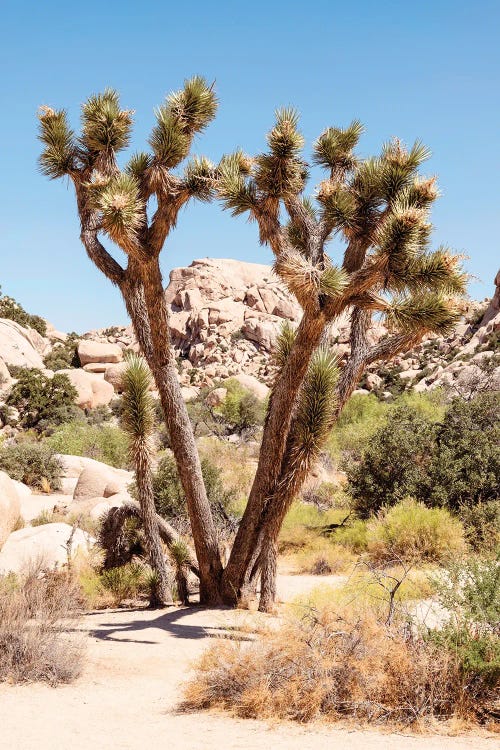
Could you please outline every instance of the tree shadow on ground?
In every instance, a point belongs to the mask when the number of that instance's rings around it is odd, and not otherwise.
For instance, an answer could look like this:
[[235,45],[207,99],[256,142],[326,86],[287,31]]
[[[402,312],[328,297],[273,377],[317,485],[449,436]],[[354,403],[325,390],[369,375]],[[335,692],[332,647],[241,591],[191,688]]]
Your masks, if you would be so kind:
[[[192,607],[186,607],[168,611],[161,611],[156,618],[145,619],[133,619],[121,622],[102,622],[97,629],[89,628],[89,635],[101,640],[127,643],[131,642],[154,645],[158,645],[159,641],[143,639],[136,637],[143,631],[154,629],[165,631],[175,638],[190,640],[197,640],[211,638],[224,638],[241,641],[254,639],[249,635],[240,632],[237,628],[233,629],[231,625],[224,626],[210,625],[205,626],[185,623],[179,621],[195,613],[200,608]],[[147,612],[151,610],[123,610],[124,617],[128,613],[140,611]],[[222,612],[230,609],[221,607],[214,610]],[[96,613],[89,616],[102,616],[102,612]],[[129,632],[130,637],[123,637]]]

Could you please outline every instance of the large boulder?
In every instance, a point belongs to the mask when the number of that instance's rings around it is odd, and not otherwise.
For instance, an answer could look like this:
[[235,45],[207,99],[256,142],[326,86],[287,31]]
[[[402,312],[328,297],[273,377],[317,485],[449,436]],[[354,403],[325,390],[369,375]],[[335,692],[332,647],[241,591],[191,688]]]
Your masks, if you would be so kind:
[[73,494],[74,501],[82,501],[90,498],[103,497],[107,498],[126,491],[128,486],[133,481],[133,474],[127,471],[114,468],[96,461],[91,464],[86,465],[80,475]]
[[0,549],[15,527],[20,515],[21,510],[19,494],[13,480],[4,472],[0,470]]
[[105,343],[88,340],[81,340],[78,346],[78,353],[82,366],[91,363],[117,363],[122,361],[123,357],[123,351],[119,345],[111,343]]
[[42,358],[46,344],[45,340],[35,330],[24,328],[17,323],[9,319],[0,318],[0,356],[6,365],[28,368],[36,368],[43,369],[44,366]]
[[259,400],[264,400],[269,393],[269,387],[262,383],[254,376],[241,373],[234,376],[232,378],[241,384],[245,388],[256,396]]
[[96,541],[80,529],[74,529],[71,525],[64,523],[51,523],[33,527],[27,527],[12,533],[8,538],[0,552],[0,574],[15,573],[20,573],[34,566],[46,569],[52,569],[64,566],[79,551],[87,552]]
[[59,370],[58,373],[67,375],[70,381],[77,390],[77,396],[75,400],[75,404],[82,409],[92,409],[102,405],[108,405],[114,396],[114,390],[112,385],[99,376],[80,369],[69,369]]

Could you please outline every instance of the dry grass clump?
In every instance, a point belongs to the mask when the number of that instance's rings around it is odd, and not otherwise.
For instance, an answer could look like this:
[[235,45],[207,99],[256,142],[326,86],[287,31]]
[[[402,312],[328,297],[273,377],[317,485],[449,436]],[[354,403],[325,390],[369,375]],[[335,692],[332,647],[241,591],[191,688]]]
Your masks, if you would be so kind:
[[372,561],[383,562],[398,559],[427,562],[439,562],[463,553],[466,548],[463,526],[458,519],[453,517],[445,508],[428,508],[421,503],[411,499],[407,499],[394,506],[383,510],[377,517],[367,523],[367,548]]
[[435,718],[468,717],[475,715],[481,702],[492,698],[486,686],[479,686],[461,670],[459,661],[452,652],[398,627],[386,628],[370,616],[350,618],[324,610],[321,614],[311,608],[301,619],[290,622],[277,630],[270,630],[259,640],[252,643],[218,642],[203,655],[194,679],[187,685],[185,709],[224,708],[243,718],[285,719],[306,722],[319,718],[338,720],[349,717],[370,723],[409,725]]
[[66,573],[60,572],[45,573],[38,568],[34,568],[22,576],[9,575],[0,579],[0,679],[15,682],[45,681],[52,685],[73,680],[80,674],[83,655],[81,641],[69,632],[77,615],[80,596],[79,588]]

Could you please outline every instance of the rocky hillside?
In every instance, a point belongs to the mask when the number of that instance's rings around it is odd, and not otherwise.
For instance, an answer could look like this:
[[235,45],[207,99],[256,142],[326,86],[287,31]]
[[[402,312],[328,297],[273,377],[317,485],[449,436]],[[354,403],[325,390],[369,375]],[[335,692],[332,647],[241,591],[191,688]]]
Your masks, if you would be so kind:
[[[273,374],[271,354],[276,336],[284,320],[297,324],[301,312],[297,303],[273,274],[269,266],[229,260],[204,259],[195,261],[188,267],[171,271],[166,297],[171,313],[172,338],[179,362],[179,378],[186,398],[193,398],[200,388],[232,376],[242,376],[269,385]],[[387,367],[374,366],[361,383],[361,392],[373,391],[384,398],[411,387],[421,391],[445,385],[464,390],[470,387],[500,388],[500,272],[498,273],[492,300],[481,303],[471,301],[461,321],[448,338],[429,337],[418,347],[396,359]],[[49,326],[45,337],[8,319],[0,319],[0,389],[4,395],[11,386],[17,367],[40,368],[49,375],[55,371],[64,371],[78,390],[78,405],[82,408],[90,408],[109,403],[120,386],[124,350],[138,348],[131,326],[89,331],[76,342]],[[331,327],[330,338],[341,360],[349,349],[349,320],[344,316]],[[67,356],[77,346],[80,367],[72,367]],[[374,339],[381,339],[388,331],[378,323],[373,332]]]

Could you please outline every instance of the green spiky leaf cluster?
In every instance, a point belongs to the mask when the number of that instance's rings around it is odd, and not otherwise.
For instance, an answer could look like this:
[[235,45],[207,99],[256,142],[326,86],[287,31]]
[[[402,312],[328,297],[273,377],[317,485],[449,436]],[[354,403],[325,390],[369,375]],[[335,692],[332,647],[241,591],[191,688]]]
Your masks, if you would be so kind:
[[213,182],[215,166],[210,160],[205,157],[194,157],[187,165],[184,174],[183,182],[190,194],[203,201],[209,201],[213,194]]
[[448,335],[460,318],[460,312],[453,298],[438,292],[418,292],[412,295],[397,297],[389,304],[385,312],[385,322],[389,328],[408,333],[431,332],[441,335]]
[[340,176],[352,170],[356,163],[356,158],[353,153],[353,149],[355,148],[364,129],[362,124],[358,120],[354,120],[346,129],[331,127],[325,130],[313,145],[313,161],[317,164],[329,169],[336,175]]
[[120,109],[119,94],[113,89],[107,88],[104,92],[90,96],[82,107],[82,132],[81,141],[89,152],[112,151],[117,152],[129,146],[132,124],[133,111]]
[[296,331],[291,325],[289,321],[285,320],[282,325],[276,340],[273,355],[273,362],[280,371],[283,368],[287,361],[294,342],[295,341]]
[[295,438],[296,450],[304,460],[311,461],[316,458],[330,432],[333,422],[336,402],[335,391],[338,375],[336,359],[328,349],[320,348],[314,354],[301,390],[299,405],[295,422]]
[[41,107],[39,113],[39,140],[44,144],[44,148],[39,158],[40,171],[46,176],[52,179],[58,178],[70,173],[75,166],[75,144],[73,131],[69,128],[66,111],[62,110],[56,111],[48,107]]
[[188,547],[183,540],[176,540],[170,545],[169,550],[171,556],[175,563],[177,568],[181,569],[185,567],[190,564],[191,555]]
[[122,386],[123,390],[121,423],[123,427],[130,437],[132,442],[132,451],[134,443],[138,441],[149,442],[154,429],[155,417],[154,402],[150,392],[151,382],[151,374],[147,364],[141,356],[132,353],[127,356],[127,366],[122,377]]
[[129,243],[135,240],[144,219],[144,206],[139,193],[139,186],[136,178],[126,173],[121,173],[110,179],[102,186],[94,184],[94,196],[95,204],[101,213],[102,221],[102,227],[113,240],[118,244],[125,247]]
[[195,134],[204,130],[215,115],[217,108],[217,98],[213,89],[203,78],[197,76],[185,82],[183,89],[168,96],[165,103],[156,109],[155,113],[157,121],[150,138],[150,144],[159,163],[168,168],[175,167],[188,155],[192,140]]

